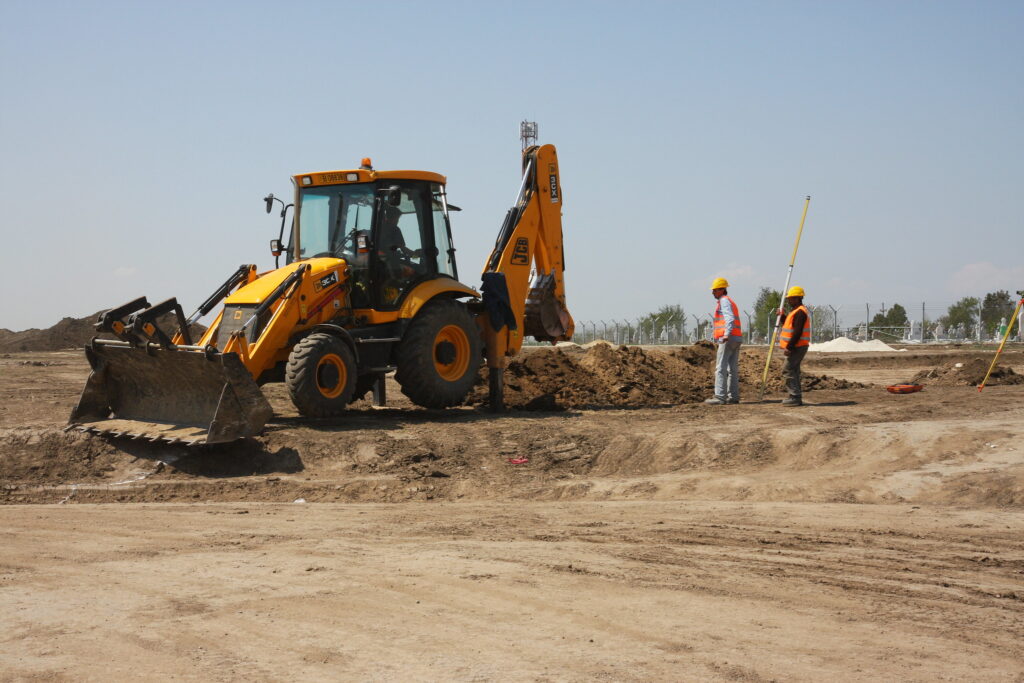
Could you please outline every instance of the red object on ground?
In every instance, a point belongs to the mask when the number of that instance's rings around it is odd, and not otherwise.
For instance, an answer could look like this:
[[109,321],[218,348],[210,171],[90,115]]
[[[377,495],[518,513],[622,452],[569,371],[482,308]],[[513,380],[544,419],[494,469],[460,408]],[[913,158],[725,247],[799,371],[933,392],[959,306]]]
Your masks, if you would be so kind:
[[529,459],[525,457],[521,457],[519,458],[508,458],[507,461],[511,464],[517,465],[522,464],[528,463]]
[[920,391],[924,388],[923,385],[917,384],[895,384],[887,387],[887,391],[894,394],[905,394],[914,393]]

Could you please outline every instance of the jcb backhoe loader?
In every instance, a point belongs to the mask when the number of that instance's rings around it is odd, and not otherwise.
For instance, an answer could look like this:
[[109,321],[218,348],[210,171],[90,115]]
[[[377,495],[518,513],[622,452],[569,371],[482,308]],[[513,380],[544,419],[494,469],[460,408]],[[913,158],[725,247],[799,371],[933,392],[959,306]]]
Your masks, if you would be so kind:
[[[254,265],[241,265],[188,319],[174,298],[151,307],[144,296],[101,315],[95,327],[117,339],[94,338],[85,349],[92,371],[69,423],[89,432],[192,444],[225,442],[258,434],[273,412],[258,385],[283,380],[295,405],[304,417],[339,416],[350,402],[371,390],[383,402],[384,375],[393,370],[404,394],[421,407],[442,408],[462,403],[475,381],[483,353],[488,362],[491,409],[501,410],[505,360],[521,348],[525,334],[551,343],[572,338],[573,322],[565,305],[561,216],[562,194],[554,146],[527,147],[523,153],[523,177],[515,205],[508,212],[484,271],[481,292],[459,282],[452,237],[445,176],[423,171],[375,171],[367,158],[359,169],[293,175],[295,192],[289,244],[271,241],[274,257],[285,256],[285,266],[260,274]],[[198,341],[191,338],[189,327],[224,302],[218,315]],[[178,329],[170,334],[157,324],[171,315]],[[288,207],[282,210],[282,237]],[[276,199],[266,197],[268,213]]]

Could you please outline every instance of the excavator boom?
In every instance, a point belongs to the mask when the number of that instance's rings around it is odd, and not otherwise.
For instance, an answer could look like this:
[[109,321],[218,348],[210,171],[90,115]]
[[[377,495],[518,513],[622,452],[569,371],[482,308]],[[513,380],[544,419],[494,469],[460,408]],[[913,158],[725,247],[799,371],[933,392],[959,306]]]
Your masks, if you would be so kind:
[[484,315],[479,318],[490,376],[490,403],[493,410],[503,410],[503,374],[507,359],[521,349],[525,335],[553,343],[570,340],[574,330],[574,323],[566,305],[564,279],[565,266],[561,217],[563,197],[556,151],[554,145],[528,146],[523,153],[523,178],[515,205],[508,211],[483,274]]

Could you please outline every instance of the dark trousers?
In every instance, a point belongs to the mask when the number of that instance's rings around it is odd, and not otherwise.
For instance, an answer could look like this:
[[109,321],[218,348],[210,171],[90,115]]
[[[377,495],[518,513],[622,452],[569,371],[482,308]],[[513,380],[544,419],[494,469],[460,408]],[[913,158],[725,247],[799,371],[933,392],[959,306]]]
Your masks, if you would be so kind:
[[786,357],[785,365],[783,371],[787,389],[791,398],[802,398],[801,381],[801,364],[808,351],[809,347],[805,346],[791,350],[790,355]]

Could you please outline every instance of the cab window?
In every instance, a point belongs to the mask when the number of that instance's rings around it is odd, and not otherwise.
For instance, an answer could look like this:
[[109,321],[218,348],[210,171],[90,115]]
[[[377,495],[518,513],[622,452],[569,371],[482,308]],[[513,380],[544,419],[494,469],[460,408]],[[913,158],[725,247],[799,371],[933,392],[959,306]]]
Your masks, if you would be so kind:
[[388,307],[397,305],[402,297],[415,283],[434,272],[426,253],[423,237],[424,227],[427,223],[427,202],[422,186],[418,185],[400,186],[400,201],[396,206],[382,201],[378,223],[378,231],[375,247],[379,298],[381,306]]
[[451,241],[449,224],[445,209],[445,198],[443,194],[444,190],[440,185],[434,184],[432,188],[432,210],[434,245],[436,249],[437,272],[456,278],[457,274],[455,263],[455,253]]

